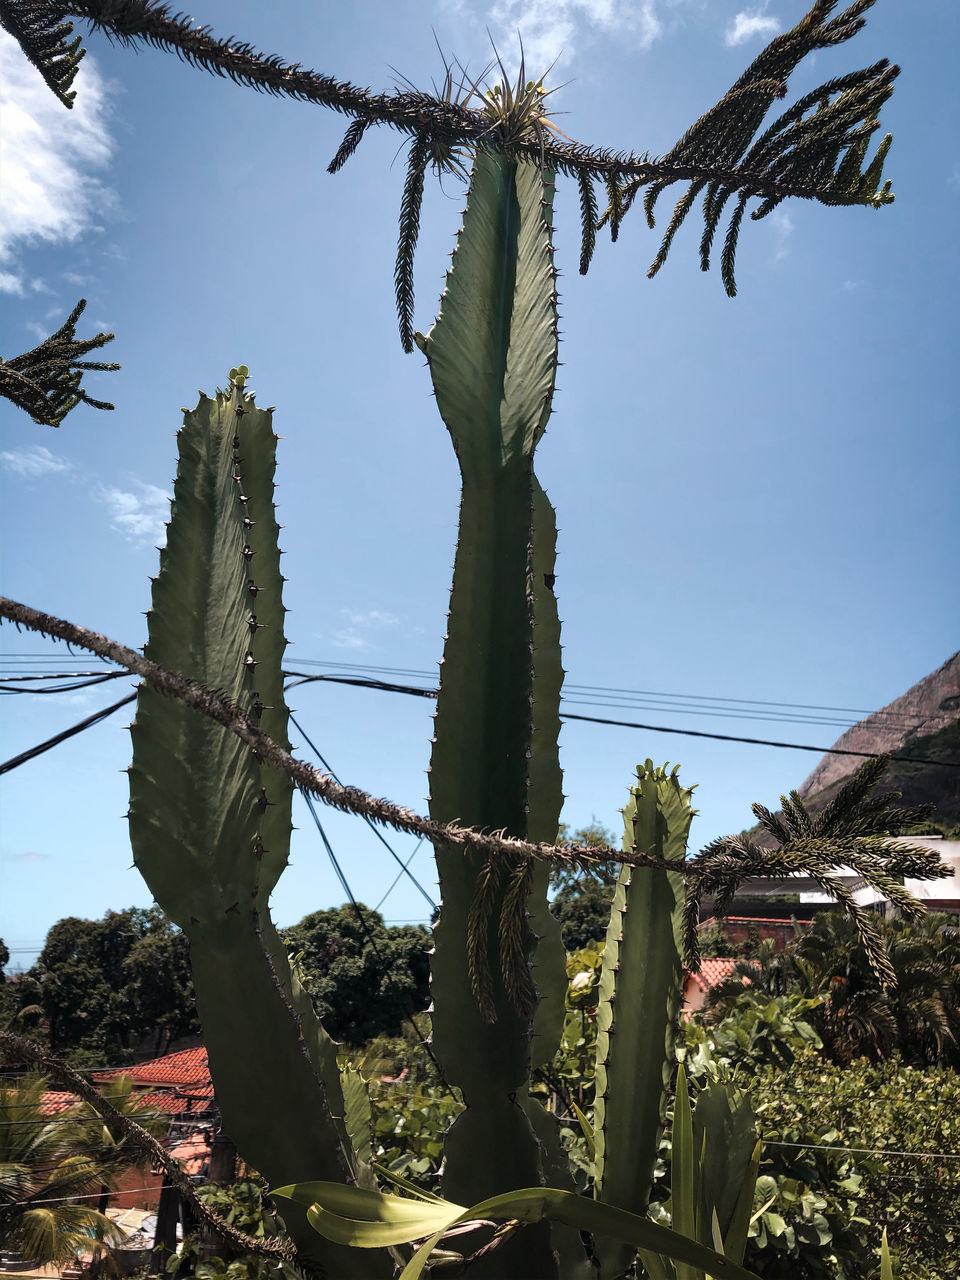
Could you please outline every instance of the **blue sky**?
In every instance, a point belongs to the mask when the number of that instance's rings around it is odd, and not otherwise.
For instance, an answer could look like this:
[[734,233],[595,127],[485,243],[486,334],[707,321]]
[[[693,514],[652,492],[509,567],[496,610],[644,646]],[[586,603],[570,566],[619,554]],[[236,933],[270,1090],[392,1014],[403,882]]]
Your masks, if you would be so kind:
[[[951,0],[879,1],[863,34],[799,68],[794,93],[887,55],[904,67],[883,122],[896,136],[887,167],[898,201],[880,212],[788,204],[741,236],[736,301],[698,267],[693,215],[656,280],[644,278],[659,238],[631,215],[616,246],[602,239],[588,277],[579,277],[575,183],[560,183],[556,218],[565,366],[537,470],[559,513],[558,588],[569,682],[670,695],[613,709],[570,702],[569,710],[674,727],[828,745],[857,714],[884,706],[958,647],[956,374],[960,157],[955,66],[960,14]],[[401,353],[391,295],[396,221],[405,166],[400,136],[373,132],[338,177],[325,172],[347,121],[321,108],[268,98],[190,69],[168,55],[119,49],[94,36],[67,114],[4,35],[3,354],[18,354],[57,327],[79,296],[90,300],[81,330],[112,329],[121,373],[90,377],[90,391],[117,403],[109,415],[81,406],[55,432],[5,405],[2,459],[4,593],[139,646],[174,467],[179,411],[245,361],[261,403],[276,405],[292,664],[305,659],[435,672],[441,651],[456,530],[458,471],[420,357]],[[662,153],[732,82],[770,36],[803,15],[799,0],[744,6],[741,0],[534,0],[255,4],[252,0],[205,0],[195,19],[324,73],[382,90],[405,78],[424,88],[443,74],[434,40],[478,72],[491,54],[486,28],[510,61],[521,30],[529,69],[553,68],[559,127],[579,141]],[[54,921],[151,900],[131,862],[125,826],[128,717],[122,713],[3,778],[1,935],[27,965]],[[614,828],[636,761],[681,761],[684,780],[699,783],[694,845],[748,824],[752,799],[770,804],[814,768],[815,754],[568,722],[562,736],[567,820],[575,827],[596,817]],[[317,684],[290,698],[306,731],[344,780],[423,810],[432,710],[427,700]],[[3,759],[123,696],[126,680],[78,693],[4,700]],[[273,898],[281,926],[344,897],[299,801],[292,865]],[[417,327],[432,323],[463,192],[428,188],[417,266]],[[396,872],[388,852],[354,819],[322,815],[356,895],[374,905]],[[828,725],[704,714],[708,698],[855,708]],[[92,669],[91,660],[3,627],[7,655],[57,655],[60,671]],[[425,903],[413,885],[399,884],[382,908],[388,920],[424,919]],[[412,868],[435,895],[429,851],[420,849]],[[390,836],[403,858],[414,842]]]

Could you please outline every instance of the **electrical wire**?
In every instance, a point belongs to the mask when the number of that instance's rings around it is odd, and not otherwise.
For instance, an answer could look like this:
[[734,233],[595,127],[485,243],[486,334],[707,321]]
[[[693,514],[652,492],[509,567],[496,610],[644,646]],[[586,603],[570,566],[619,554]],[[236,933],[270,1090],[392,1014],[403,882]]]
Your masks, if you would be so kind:
[[[409,870],[409,860],[405,865],[379,829],[368,816],[364,815],[365,823],[384,846],[401,869],[398,877],[405,873],[427,902],[433,912],[437,909],[437,905],[413,874]],[[314,753],[325,771],[337,782],[342,782],[292,713],[289,713],[289,719]],[[304,794],[310,804],[310,799]],[[422,837],[417,846],[422,842]]]
[[[862,758],[874,758],[884,753],[859,751],[834,747],[825,747],[701,731],[589,716],[560,710],[560,720],[570,720],[655,732],[786,749],[807,751],[825,755],[841,755]],[[437,697],[437,691],[390,684],[377,680],[366,680],[359,677],[340,677],[328,675],[309,676],[301,672],[286,672],[286,676],[297,677],[297,685],[321,681],[346,684],[425,697]],[[920,764],[928,764],[951,768],[960,768],[960,762],[938,760],[933,758],[890,754],[890,760]]]
[[[376,905],[374,909],[378,912],[401,879],[403,874],[409,867],[420,848],[425,838],[421,836],[418,840],[416,845],[413,851],[396,876],[384,895]],[[415,921],[406,920],[401,921],[392,921],[388,923],[410,923]]]
[[[380,967],[381,977],[386,976],[387,971],[385,963],[360,905],[353,893],[325,832],[316,811],[313,799],[308,793],[302,792],[303,797],[306,802],[320,837],[342,887],[355,911],[362,930]],[[409,1007],[404,1011],[403,1018],[408,1023],[436,1070],[441,1082],[451,1097],[455,1096],[430,1045],[426,1040],[422,1040],[420,1031],[416,1024],[413,1011]]]
[[[565,685],[567,699],[575,702],[626,706],[645,700],[646,709],[675,710],[685,713],[720,715],[744,718],[779,719],[790,721],[849,725],[856,722],[834,719],[838,715],[879,717],[888,722],[900,722],[903,727],[916,727],[920,722],[916,716],[901,712],[830,706],[826,704],[802,704],[773,700],[694,694],[569,683]],[[416,668],[393,667],[302,658],[299,665],[321,667],[340,672],[371,673],[380,678],[387,676],[431,681],[431,688],[437,677],[432,672]],[[17,679],[74,678],[98,673],[65,673],[59,676],[48,674],[40,676],[15,675]],[[828,720],[822,716],[792,715],[793,711],[829,713]],[[60,661],[55,654],[33,660]],[[29,654],[12,654],[8,658],[29,659]],[[746,708],[761,708],[761,712],[756,716]],[[717,704],[708,709],[704,704]],[[410,686],[399,686],[405,691]],[[0,658],[1,665],[7,658]]]
[[0,775],[14,769],[59,745],[59,744],[93,726],[135,700],[137,695],[133,693],[108,707],[86,718],[26,751],[0,764]]

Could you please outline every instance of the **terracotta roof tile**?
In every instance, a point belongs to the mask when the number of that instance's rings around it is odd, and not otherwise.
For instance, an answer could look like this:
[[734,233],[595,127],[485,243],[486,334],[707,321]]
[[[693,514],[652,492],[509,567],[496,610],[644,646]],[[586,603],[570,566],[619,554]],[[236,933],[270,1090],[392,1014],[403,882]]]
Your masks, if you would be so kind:
[[701,969],[699,973],[689,973],[691,977],[704,992],[717,985],[733,972],[736,961],[730,958],[716,957],[718,958],[704,958],[701,963]]
[[93,1073],[94,1081],[106,1081],[122,1075],[129,1075],[137,1084],[159,1086],[179,1086],[198,1096],[212,1097],[212,1087],[205,1047],[198,1047],[171,1054],[132,1066]]
[[69,1108],[78,1102],[77,1096],[69,1092],[46,1090],[43,1094],[41,1102],[41,1110],[43,1115],[55,1115]]

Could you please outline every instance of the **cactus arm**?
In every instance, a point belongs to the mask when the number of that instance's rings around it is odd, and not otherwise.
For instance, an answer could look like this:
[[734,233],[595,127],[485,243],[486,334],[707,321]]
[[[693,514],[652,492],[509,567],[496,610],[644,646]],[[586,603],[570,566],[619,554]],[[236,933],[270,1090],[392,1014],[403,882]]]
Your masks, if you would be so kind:
[[[318,1175],[352,1182],[361,1169],[348,1139],[333,1045],[314,1021],[310,1026],[283,951],[267,916],[266,899],[288,859],[291,787],[220,726],[200,721],[187,707],[143,686],[132,733],[130,829],[135,861],[158,901],[189,937],[197,1000],[215,1089],[226,1127],[246,1159],[273,1183]],[[202,400],[184,419],[171,522],[150,609],[148,657],[220,691],[249,712],[285,745],[287,738],[280,669],[283,646],[283,612],[272,491],[276,441],[269,412],[258,409],[238,379],[229,392]],[[294,1208],[286,1223],[304,1256],[320,1275],[367,1277],[389,1274],[389,1256],[365,1258],[363,1267],[343,1248],[319,1244],[302,1211]],[[269,1110],[250,1105],[274,1081]]]
[[[528,588],[532,453],[549,416],[555,374],[557,342],[554,281],[548,216],[552,194],[537,166],[481,151],[476,157],[462,230],[435,327],[417,341],[427,356],[438,405],[456,450],[463,482],[458,542],[431,763],[431,816],[521,835],[525,833],[531,724],[531,605]],[[449,1197],[468,1204],[500,1191],[540,1182],[539,1145],[516,1095],[525,1088],[530,1056],[530,1018],[518,1010],[499,963],[498,923],[507,888],[498,868],[490,885],[488,921],[479,949],[489,960],[486,1008],[478,1007],[466,942],[483,869],[481,858],[441,845],[436,848],[443,907],[436,927],[432,980],[434,1044],[448,1080],[462,1089],[466,1108],[447,1135],[444,1188]],[[555,1274],[540,1230],[507,1246],[518,1272],[532,1277]],[[520,945],[529,954],[533,940],[527,929]]]
[[[634,1212],[643,1212],[648,1200],[671,1073],[682,988],[681,930],[684,893],[682,874],[622,866],[612,906],[599,987],[595,1123],[596,1141],[596,1195],[603,1203]],[[669,860],[683,861],[692,814],[690,791],[681,787],[674,772],[669,775],[648,760],[639,773],[624,815],[624,847],[651,852]],[[634,1256],[627,1247],[609,1240],[597,1242],[603,1280],[623,1274]]]
[[[556,517],[548,497],[534,474],[530,558],[530,587],[533,603],[533,666],[532,735],[529,766],[529,797],[526,836],[531,840],[553,843],[557,837],[563,799],[559,747],[559,704],[564,672],[561,664],[560,625],[554,588],[556,553]],[[532,1023],[531,1070],[551,1063],[561,1039],[565,1015],[566,959],[559,920],[548,910],[549,864],[537,862],[533,867],[527,908],[530,928],[536,940],[531,974],[539,999]],[[540,1146],[542,1176],[548,1186],[570,1191],[575,1189],[556,1116],[546,1110],[537,1098],[528,1094],[523,1106]],[[593,1273],[576,1229],[556,1223],[551,1230],[561,1280],[592,1280]]]
[[[534,474],[533,483],[531,560],[530,574],[533,603],[533,685],[531,754],[529,764],[529,794],[526,837],[530,840],[552,843],[557,839],[562,801],[562,772],[559,759],[559,705],[564,672],[561,663],[560,624],[554,591],[556,550],[556,517],[552,506]],[[534,1015],[530,1066],[534,1070],[551,1062],[562,1038],[567,984],[565,952],[560,923],[548,908],[549,864],[536,863],[533,869],[528,903],[529,925],[537,941],[531,974],[540,999]]]

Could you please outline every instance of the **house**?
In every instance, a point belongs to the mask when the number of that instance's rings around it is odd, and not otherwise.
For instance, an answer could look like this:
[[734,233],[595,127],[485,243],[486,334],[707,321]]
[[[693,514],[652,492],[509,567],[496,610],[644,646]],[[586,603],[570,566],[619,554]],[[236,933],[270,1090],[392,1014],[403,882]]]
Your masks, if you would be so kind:
[[716,986],[734,971],[736,961],[731,958],[703,958],[699,973],[694,973],[689,970],[684,970],[683,991],[681,1011],[684,1018],[688,1019],[703,1008],[710,988]]
[[[757,925],[775,915],[769,908],[776,906],[780,917],[788,913],[799,921],[809,921],[818,912],[837,908],[836,901],[812,878],[800,872],[779,879],[765,878],[747,879],[738,889],[735,900],[740,919],[751,920]],[[931,912],[960,913],[960,841],[934,836],[918,836],[902,841],[936,850],[942,862],[953,870],[952,878],[925,881],[905,879],[905,888]],[[895,915],[895,909],[886,897],[869,886],[849,867],[839,866],[831,874],[851,892],[857,904],[885,916]]]
[[[159,1113],[170,1118],[164,1143],[172,1155],[184,1162],[185,1173],[200,1178],[206,1173],[212,1138],[218,1118],[205,1048],[197,1047],[166,1055],[160,1058],[130,1066],[91,1073],[94,1083],[102,1085],[121,1076],[132,1077],[139,1101],[154,1115]],[[121,1175],[110,1202],[118,1209],[155,1210],[159,1203],[163,1180],[161,1173],[154,1169],[129,1168]],[[77,1096],[69,1092],[49,1090],[43,1096],[43,1113],[53,1116],[63,1112],[78,1102]]]

